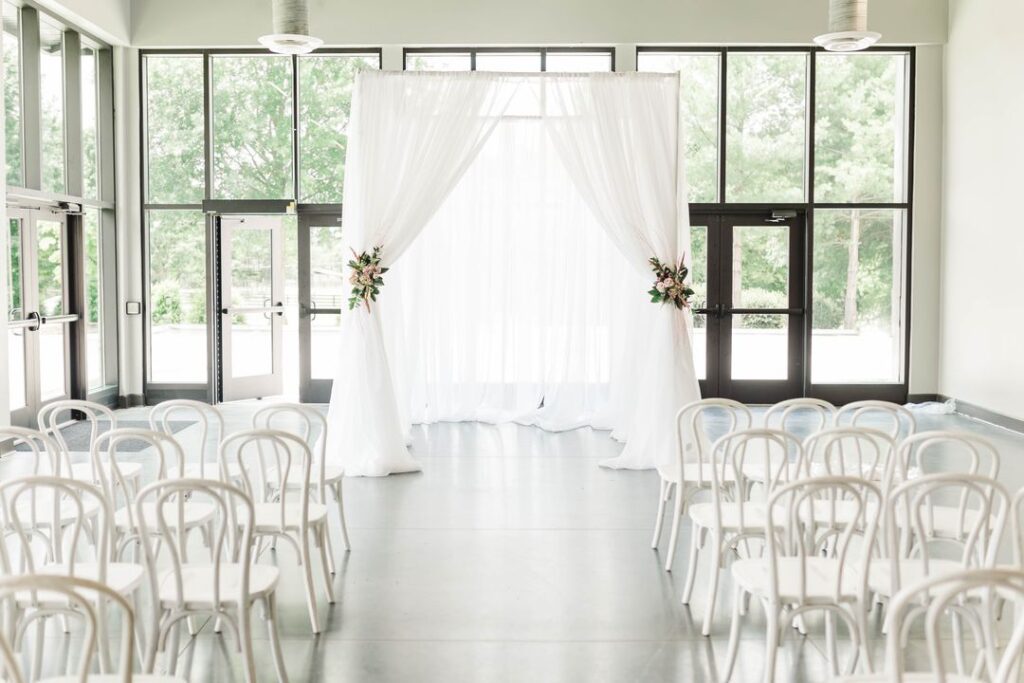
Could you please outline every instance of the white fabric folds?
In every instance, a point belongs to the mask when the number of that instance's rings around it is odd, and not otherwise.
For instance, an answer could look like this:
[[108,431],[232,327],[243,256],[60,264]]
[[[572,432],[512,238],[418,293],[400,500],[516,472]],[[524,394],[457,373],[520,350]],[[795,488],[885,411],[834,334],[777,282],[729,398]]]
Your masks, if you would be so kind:
[[[531,74],[364,72],[359,75],[353,100],[346,169],[344,239],[357,253],[381,246],[384,265],[391,267],[376,305],[343,313],[337,370],[328,417],[330,426],[327,457],[351,476],[378,476],[421,469],[406,448],[409,420],[449,419],[409,379],[409,354],[400,354],[393,376],[388,354],[402,338],[399,287],[388,288],[404,266],[400,257],[432,220],[472,167],[499,125],[516,122],[495,139],[528,130],[547,147],[537,153],[574,187],[586,222],[600,228],[636,274],[622,276],[622,282],[642,289],[626,296],[633,306],[649,308],[607,323],[625,326],[627,342],[611,345],[604,396],[590,396],[583,385],[567,381],[544,389],[541,412],[525,421],[561,429],[583,424],[613,429],[613,437],[627,439],[622,454],[602,465],[636,469],[651,468],[674,458],[674,416],[680,407],[700,397],[692,360],[690,315],[671,306],[647,303],[642,295],[653,278],[647,258],[678,261],[690,246],[685,179],[679,154],[678,77],[661,74]],[[434,302],[433,313],[443,318],[445,306],[487,305],[471,299]],[[576,377],[578,362],[558,364],[554,376]],[[576,328],[566,323],[552,339],[571,338]],[[566,412],[560,407],[571,403],[599,408]],[[516,278],[515,263],[494,263]],[[527,389],[521,401],[530,410],[533,394]],[[457,263],[431,263],[439,270],[459,267]],[[489,193],[484,183],[477,201],[487,203]],[[586,254],[612,253],[597,244]],[[489,253],[478,258],[500,260],[504,255]]]

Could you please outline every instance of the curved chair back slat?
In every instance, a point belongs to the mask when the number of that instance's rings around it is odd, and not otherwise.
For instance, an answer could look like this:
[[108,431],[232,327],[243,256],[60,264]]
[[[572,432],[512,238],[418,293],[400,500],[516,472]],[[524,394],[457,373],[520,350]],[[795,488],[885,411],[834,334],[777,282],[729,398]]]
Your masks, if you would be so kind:
[[271,430],[275,429],[292,433],[302,439],[308,446],[312,459],[310,480],[316,490],[318,502],[325,503],[327,499],[325,490],[326,442],[328,423],[324,414],[313,406],[290,403],[277,403],[260,408],[253,416],[252,425],[254,429]]
[[[794,398],[777,403],[769,407],[765,413],[763,424],[765,428],[797,433],[812,434],[828,427],[833,423],[836,410],[835,406],[824,400],[813,398]],[[808,415],[810,419],[808,429],[802,429],[792,421],[802,418],[807,419]]]
[[[60,427],[64,422],[76,419],[76,413],[89,423],[90,429],[89,445],[90,451],[102,432],[101,422],[107,421],[109,429],[117,429],[117,419],[115,413],[105,405],[89,401],[76,399],[66,399],[52,402],[42,407],[37,416],[37,421],[40,429],[49,433],[65,454],[70,457],[70,450],[68,444]],[[100,475],[93,464],[93,481],[99,481]]]
[[71,465],[69,456],[56,440],[44,432],[23,427],[9,426],[0,427],[0,442],[11,440],[11,446],[26,445],[30,451],[28,471],[23,472],[27,475],[51,474],[55,476],[66,476],[70,474]]
[[705,481],[703,465],[712,463],[711,453],[714,440],[708,434],[709,427],[714,424],[717,429],[719,422],[724,422],[724,435],[753,427],[753,417],[748,407],[741,403],[728,399],[710,398],[701,400],[685,405],[676,415],[676,428],[678,466],[681,474],[686,463],[697,463],[702,466],[696,468],[697,475],[695,484],[703,488],[711,485],[710,479]]
[[[188,399],[175,399],[161,402],[152,408],[149,418],[151,429],[172,436],[174,435],[173,422],[176,417],[194,418],[199,425],[199,450],[198,454],[199,476],[205,479],[208,475],[207,468],[211,468],[213,475],[217,473],[217,449],[226,435],[224,418],[220,410],[215,406],[205,403]],[[216,438],[213,454],[214,458],[210,463],[207,458],[207,439],[213,433]]]
[[850,403],[839,408],[835,416],[835,427],[868,427],[886,432],[892,439],[899,440],[912,435],[917,432],[916,418],[912,412],[902,405],[886,401],[874,400],[864,400]]

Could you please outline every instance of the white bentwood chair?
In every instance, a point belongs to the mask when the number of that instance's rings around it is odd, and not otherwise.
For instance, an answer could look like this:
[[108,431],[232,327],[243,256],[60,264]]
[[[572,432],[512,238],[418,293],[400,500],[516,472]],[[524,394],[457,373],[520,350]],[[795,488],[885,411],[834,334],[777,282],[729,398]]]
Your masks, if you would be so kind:
[[[828,476],[797,480],[774,488],[766,505],[774,523],[773,530],[765,534],[765,551],[762,557],[739,559],[732,564],[731,573],[736,587],[725,680],[731,677],[738,648],[741,608],[748,594],[760,599],[767,617],[764,682],[774,681],[777,652],[789,625],[811,612],[823,612],[826,620],[826,644],[833,672],[837,670],[834,618],[838,617],[846,625],[854,651],[849,667],[851,673],[859,657],[868,672],[866,609],[869,597],[866,576],[877,527],[878,515],[871,512],[882,508],[882,494],[876,485],[860,477]],[[848,503],[853,510],[840,522],[835,515],[832,530],[824,536],[817,534],[810,515],[821,503],[834,504],[838,501]]]
[[[255,515],[253,534],[258,558],[263,539],[287,541],[295,550],[302,567],[312,632],[321,632],[313,575],[311,541],[318,547],[328,604],[335,601],[327,554],[328,512],[326,505],[316,499],[316,491],[310,487],[311,453],[305,441],[291,433],[278,430],[248,430],[229,435],[221,445],[221,467],[238,466],[240,486],[253,500]],[[287,487],[281,487],[280,482],[294,479],[302,484],[297,489],[297,502],[289,501]]]
[[[77,576],[29,575],[0,577],[0,605],[9,606],[11,602],[46,602],[53,605],[52,612],[83,622],[84,626],[79,662],[73,675],[60,675],[43,679],[38,683],[186,683],[181,679],[171,676],[135,674],[133,659],[136,646],[134,639],[136,621],[132,608],[118,592],[101,582]],[[120,613],[121,639],[117,673],[93,674],[96,660],[103,661],[106,619],[103,615],[107,605],[115,606]],[[16,655],[17,645],[11,642],[10,632],[0,630],[0,662],[8,680],[14,683],[23,683],[26,679]]]
[[[30,476],[0,483],[0,528],[11,530],[16,546],[9,549],[6,537],[0,545],[0,565],[7,576],[15,573],[10,551],[17,549],[21,573],[84,578],[102,583],[124,598],[135,600],[144,577],[144,567],[136,564],[110,561],[112,536],[112,512],[104,494],[97,486],[80,480],[48,476]],[[30,623],[35,622],[36,633],[34,673],[41,670],[43,624],[46,617],[60,613],[62,604],[59,599],[54,603],[53,594],[32,592],[14,600],[17,615],[14,619],[18,643]],[[105,646],[101,650],[101,670],[110,669]],[[68,517],[73,520],[58,534],[49,533]],[[98,604],[98,612],[102,623],[106,611]],[[105,632],[101,631],[98,636],[104,644]]]
[[[1024,618],[1017,621],[1004,647],[1000,649],[994,635],[993,614],[988,605],[997,597],[1010,599],[1017,605],[1024,604],[1024,571],[1005,569],[974,569],[940,574],[908,586],[893,597],[887,617],[886,672],[882,674],[842,677],[836,683],[1016,683],[1024,649]],[[972,675],[948,673],[940,627],[943,616],[966,621],[979,648],[978,666]],[[907,672],[905,659],[907,635],[914,619],[924,616],[925,637],[930,665],[928,672]]]
[[[181,622],[195,616],[208,616],[229,627],[235,636],[242,654],[243,672],[248,683],[257,681],[251,625],[251,610],[257,602],[263,606],[278,681],[287,682],[277,625],[276,590],[280,576],[278,567],[252,562],[251,547],[256,516],[251,497],[238,487],[216,480],[195,478],[157,481],[144,488],[135,502],[136,514],[141,518],[149,508],[157,511],[154,528],[159,535],[150,534],[148,526],[142,526],[140,535],[150,582],[150,590],[157,607],[153,612],[150,645],[147,652],[145,670],[153,671],[158,650],[164,651],[168,660],[167,668],[173,674],[176,669],[178,653],[177,641]],[[178,551],[179,543],[159,541],[180,535],[174,509],[186,495],[214,509],[209,562],[187,562]],[[166,549],[170,561],[159,562],[160,549]]]
[[765,502],[754,498],[745,473],[753,460],[765,475],[762,485],[767,497],[778,487],[798,478],[800,474],[794,464],[802,463],[802,442],[795,436],[783,431],[767,429],[748,429],[727,434],[716,441],[711,450],[712,502],[690,504],[689,515],[692,522],[691,547],[687,577],[682,600],[683,604],[689,604],[695,584],[698,557],[706,536],[710,541],[710,584],[703,592],[708,599],[701,633],[706,636],[710,635],[716,601],[719,575],[729,555],[738,554],[740,549],[749,550],[751,539],[763,539],[769,523]]
[[[253,415],[253,429],[280,429],[294,433],[306,442],[313,457],[310,479],[310,484],[316,489],[318,502],[326,504],[329,490],[336,503],[343,544],[346,551],[351,549],[344,508],[343,488],[344,470],[340,465],[329,465],[326,461],[326,451],[328,423],[323,413],[314,406],[289,403],[279,403],[263,407]],[[299,470],[294,470],[285,485],[290,491],[303,486]],[[328,543],[328,557],[331,574],[335,573],[333,551]]]
[[668,551],[665,560],[665,571],[671,571],[677,545],[680,521],[686,514],[687,506],[698,493],[711,490],[712,474],[711,448],[712,441],[707,432],[708,422],[723,421],[726,434],[753,427],[752,413],[745,405],[728,399],[710,398],[690,403],[679,411],[676,417],[676,430],[677,442],[676,457],[670,464],[658,466],[660,482],[658,511],[651,548],[657,548],[660,542],[666,507],[669,500],[675,498]]
[[[65,421],[71,420],[78,414],[89,423],[90,429],[89,447],[90,451],[102,434],[101,423],[105,420],[109,425],[109,430],[117,429],[117,419],[115,413],[109,408],[101,404],[83,400],[70,399],[56,401],[46,405],[38,412],[37,421],[40,429],[46,431],[54,439],[70,463],[71,452],[61,428]],[[61,475],[96,483],[100,483],[102,477],[109,476],[108,465],[102,458],[98,461],[91,457],[84,462],[70,465],[70,474]],[[121,468],[122,476],[130,488],[131,496],[137,492],[141,482],[143,466],[139,463],[123,463]]]

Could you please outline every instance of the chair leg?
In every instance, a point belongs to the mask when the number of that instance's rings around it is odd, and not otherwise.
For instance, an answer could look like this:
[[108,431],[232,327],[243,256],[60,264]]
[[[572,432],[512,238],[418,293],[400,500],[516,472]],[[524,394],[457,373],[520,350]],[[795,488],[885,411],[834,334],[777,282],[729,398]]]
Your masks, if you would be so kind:
[[743,590],[737,585],[735,592],[734,602],[726,664],[726,668],[721,678],[722,683],[728,683],[732,675],[738,650],[741,609],[744,599]]
[[278,683],[288,683],[288,677],[284,662],[278,630],[278,622],[276,600],[276,593],[271,593],[266,599],[265,605],[266,607],[268,636],[271,642],[272,655],[277,675]]
[[326,519],[319,532],[319,540],[318,544],[320,553],[322,572],[329,604],[335,604],[335,599],[332,578],[332,573],[329,567],[328,551],[329,541],[329,532]]
[[651,549],[656,549],[659,544],[662,531],[665,510],[667,499],[667,488],[672,486],[672,484],[659,477],[659,498],[657,512],[656,523],[654,529],[651,545]]
[[691,599],[698,567],[698,562],[700,550],[700,535],[704,533],[703,529],[694,524],[691,527],[691,541],[686,580],[683,593],[682,603],[688,605]]
[[711,561],[710,563],[711,571],[707,602],[702,630],[703,636],[710,636],[713,621],[717,592],[718,581],[721,567],[721,560],[722,552],[720,540],[717,536],[712,535]]
[[960,616],[956,611],[952,611],[951,619],[952,625],[953,653],[958,675],[965,675],[964,645],[963,640],[963,630]]
[[681,485],[677,484],[675,494],[675,500],[673,516],[673,522],[669,542],[669,546],[665,564],[665,571],[671,571],[677,544],[680,524],[684,511],[684,492]]
[[342,481],[338,481],[334,486],[334,494],[338,507],[343,542],[346,551],[350,551],[351,547],[344,508],[343,489]]
[[312,562],[309,544],[309,532],[306,532],[301,540],[301,560],[304,572],[304,579],[307,596],[307,604],[313,633],[320,633],[320,628],[312,570]]
[[239,637],[244,676],[247,683],[256,683],[257,679],[253,650],[253,644],[251,628],[251,615],[252,603],[239,606],[238,615],[238,623]]
[[43,644],[45,633],[45,618],[41,617],[36,620],[35,636],[33,646],[33,658],[31,672],[31,681],[37,681],[42,678],[43,653]]
[[832,677],[838,677],[839,673],[838,658],[835,633],[835,622],[833,613],[829,610],[825,610],[825,626],[826,656],[829,662]]
[[165,646],[166,669],[169,675],[174,676],[176,672],[177,663],[179,651],[179,637],[181,622],[177,621],[170,627],[170,631]]
[[767,620],[765,641],[766,643],[764,678],[764,683],[773,683],[774,681],[776,659],[780,643],[779,612],[779,608],[776,604],[766,603],[766,616]]

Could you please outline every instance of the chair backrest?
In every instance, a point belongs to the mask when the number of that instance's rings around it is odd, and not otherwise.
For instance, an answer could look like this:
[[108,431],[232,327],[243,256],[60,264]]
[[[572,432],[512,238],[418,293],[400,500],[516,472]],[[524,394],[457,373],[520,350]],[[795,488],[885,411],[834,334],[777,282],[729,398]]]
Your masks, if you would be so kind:
[[850,403],[839,408],[835,416],[835,426],[868,427],[886,432],[893,439],[898,440],[916,433],[917,429],[916,419],[911,411],[899,404],[886,401],[874,400],[864,400]]
[[1024,519],[1021,518],[1024,513],[1024,488],[1020,488],[1013,497],[1011,503],[1011,513],[1012,537],[1011,539],[1013,555],[1013,560],[1019,569],[1024,570]]
[[261,408],[253,415],[252,428],[268,430],[275,429],[292,433],[296,435],[306,442],[312,455],[311,480],[316,487],[319,502],[325,502],[324,482],[326,459],[326,440],[328,425],[325,415],[314,406],[292,403],[274,403]]
[[[149,418],[151,430],[174,436],[173,422],[175,418],[195,419],[199,426],[199,457],[198,464],[201,477],[206,477],[206,470],[209,465],[216,472],[216,463],[217,449],[225,436],[225,425],[223,415],[217,407],[203,402],[187,399],[176,399],[161,402],[152,408]],[[213,450],[213,463],[207,463],[207,440],[212,431],[216,438],[216,445]]]
[[[75,399],[68,399],[55,401],[42,407],[38,413],[37,420],[40,429],[45,431],[52,436],[65,454],[70,454],[69,446],[60,427],[62,423],[76,418],[76,413],[90,424],[90,432],[89,445],[90,449],[95,444],[101,433],[101,422],[106,421],[109,429],[117,429],[117,421],[115,413],[108,407],[98,403]],[[93,481],[99,481],[99,473],[95,471],[94,464]]]
[[887,490],[889,468],[895,453],[895,441],[887,434],[878,430],[853,427],[832,427],[813,434],[804,441],[805,464],[803,471],[811,476],[850,476],[859,477],[882,484],[882,491]]
[[[174,437],[153,430],[138,428],[118,428],[102,434],[93,445],[91,454],[95,469],[99,470],[103,490],[112,506],[117,507],[118,495],[131,496],[132,492],[123,474],[122,465],[128,451],[125,447],[128,443],[140,441],[145,444],[146,458],[156,465],[155,480],[167,479],[170,468],[176,468],[179,473],[184,472],[184,451]],[[132,526],[137,526],[133,508],[128,497],[126,508]],[[100,467],[100,462],[106,462],[107,468]],[[133,446],[132,452],[140,452]]]
[[999,453],[992,441],[975,434],[958,431],[926,431],[914,434],[901,442],[897,451],[896,476],[905,479],[922,474],[947,473],[981,474],[994,479],[998,476],[1000,465]]
[[[0,605],[13,609],[8,603],[17,600],[18,596],[28,592],[63,596],[68,606],[61,613],[81,619],[84,623],[80,657],[76,673],[67,680],[85,683],[89,680],[98,653],[98,640],[99,630],[105,622],[95,606],[97,595],[102,596],[105,606],[115,605],[121,616],[120,625],[121,641],[117,667],[118,671],[112,678],[123,683],[130,683],[132,679],[135,628],[133,611],[125,599],[103,583],[79,577],[26,574],[25,575],[0,577]],[[0,628],[0,661],[7,680],[13,683],[24,683],[26,679],[14,651],[10,633]],[[53,612],[38,610],[27,613],[23,618],[28,620],[41,619]]]
[[1018,605],[1024,602],[1024,571],[984,568],[947,573],[927,578],[904,589],[895,595],[890,602],[887,615],[886,665],[888,680],[901,683],[905,673],[905,637],[916,618],[923,615],[925,635],[933,680],[944,683],[948,680],[944,654],[948,649],[948,641],[943,641],[939,623],[943,616],[954,613],[961,617],[972,633],[987,674],[985,679],[994,683],[1010,683],[1018,680],[1015,675],[1024,647],[1024,620],[1017,619],[1004,647],[998,651],[996,639],[990,636],[996,628],[992,621],[996,611],[972,604],[979,595],[989,604],[996,595]]
[[[746,429],[727,434],[716,441],[712,448],[712,499],[716,527],[720,527],[724,506],[734,503],[748,502],[749,482],[754,481],[763,485],[766,498],[776,488],[800,477],[797,467],[803,460],[802,443],[797,437],[785,431],[768,429]],[[739,505],[739,527],[742,534],[753,520],[747,519],[744,506]],[[750,480],[748,468],[757,468],[762,475],[762,479]],[[758,527],[751,527],[751,531],[757,531]]]
[[[708,434],[710,428],[725,434],[741,430],[750,429],[753,425],[753,417],[748,407],[741,403],[729,399],[709,398],[690,403],[682,408],[676,415],[677,453],[680,471],[685,463],[695,463],[706,464],[711,462],[711,449],[714,440]],[[710,485],[710,481],[704,482],[703,467],[697,468],[697,486]]]
[[0,442],[11,440],[12,447],[23,444],[29,448],[28,468],[22,473],[27,475],[48,473],[57,476],[69,475],[71,466],[68,454],[54,439],[44,432],[22,427],[10,426],[0,427]]
[[[175,539],[187,533],[176,519],[178,502],[188,496],[190,502],[210,505],[214,511],[211,523],[209,566],[213,569],[211,612],[222,613],[225,604],[220,577],[224,565],[239,564],[238,584],[225,602],[243,604],[249,593],[250,552],[254,522],[253,502],[249,495],[235,485],[212,479],[185,478],[158,481],[148,485],[140,491],[135,501],[136,515],[142,517],[144,506],[153,506],[156,511],[155,529],[144,524],[139,532],[152,595],[158,595],[158,578],[165,569],[171,569],[178,608],[184,607],[184,590],[185,574],[180,543],[160,541]],[[165,548],[170,560],[161,565],[158,555]],[[234,627],[234,622],[229,609],[226,616]],[[172,623],[165,623],[161,628],[169,628]],[[190,559],[189,567],[197,563]]]
[[[797,560],[787,564],[786,572],[796,570],[798,605],[806,605],[808,584],[825,580],[811,570],[810,563],[819,561],[824,553],[836,562],[836,574],[827,578],[833,582],[828,586],[835,604],[840,604],[852,581],[857,581],[857,598],[866,598],[868,593],[868,567],[872,557],[882,495],[877,484],[857,476],[824,476],[801,479],[779,486],[769,496],[766,508],[775,526],[775,532],[766,534],[766,557],[768,561],[770,598],[778,605],[780,594],[780,558],[784,557]],[[814,504],[823,501],[832,503],[827,531],[820,534],[817,523],[821,520],[821,507]],[[838,500],[851,507],[852,514],[838,515],[835,510]]]
[[[768,408],[764,416],[764,427],[784,431],[809,435],[826,428],[833,423],[836,410],[835,406],[826,401],[813,398],[795,398],[776,403]],[[806,429],[794,424],[795,420],[809,417],[809,423]]]
[[[989,567],[994,565],[1010,504],[1006,490],[995,480],[983,475],[957,473],[924,475],[895,485],[889,493],[885,511],[885,551],[890,561],[891,595],[904,587],[901,577],[901,567],[911,562],[920,563],[922,575],[934,573],[933,562],[951,557],[949,552],[935,552],[935,546],[952,547],[955,551],[953,559],[964,569]],[[942,534],[936,533],[943,516],[954,524]]]
[[[7,530],[7,534],[0,546],[0,566],[7,575],[15,571],[6,539],[13,537],[23,569],[28,573],[36,573],[43,567],[54,563],[64,565],[63,575],[75,576],[81,563],[96,567],[98,581],[105,581],[112,539],[112,512],[103,491],[96,485],[80,480],[50,476],[38,475],[8,480],[0,483],[0,528]],[[37,541],[42,541],[43,551],[40,559],[33,551]],[[91,539],[95,540],[95,546],[84,542]],[[84,545],[93,546],[85,553]]]
[[[272,485],[290,481],[299,483],[300,525],[304,534],[308,523],[309,488],[311,465],[311,454],[307,443],[296,435],[286,431],[266,429],[255,429],[235,433],[227,437],[221,445],[220,458],[222,468],[222,478],[226,479],[227,467],[233,463],[237,465],[240,488],[250,496],[255,504],[274,503],[278,505],[279,526],[282,533],[286,527],[288,500],[285,488],[276,488]],[[292,473],[298,473],[299,479],[294,479]],[[274,476],[273,481],[267,474]]]

